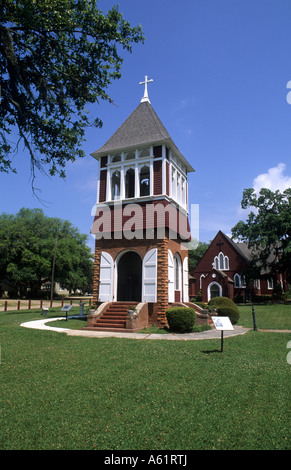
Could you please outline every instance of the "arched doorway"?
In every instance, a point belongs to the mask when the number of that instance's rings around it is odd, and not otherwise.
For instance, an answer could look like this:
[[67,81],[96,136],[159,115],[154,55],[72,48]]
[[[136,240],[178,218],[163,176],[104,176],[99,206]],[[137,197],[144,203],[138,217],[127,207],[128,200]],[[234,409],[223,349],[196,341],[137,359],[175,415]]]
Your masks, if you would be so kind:
[[182,290],[182,267],[181,258],[180,256],[177,252],[174,257],[174,276],[175,302],[181,302],[182,300],[182,294],[181,296]]
[[128,251],[123,254],[120,258],[117,265],[117,301],[141,301],[142,272],[142,260],[140,256],[137,252],[132,251]]
[[219,283],[215,282],[212,282],[212,283],[208,285],[207,292],[207,299],[208,301],[215,297],[223,296],[222,295],[222,289]]

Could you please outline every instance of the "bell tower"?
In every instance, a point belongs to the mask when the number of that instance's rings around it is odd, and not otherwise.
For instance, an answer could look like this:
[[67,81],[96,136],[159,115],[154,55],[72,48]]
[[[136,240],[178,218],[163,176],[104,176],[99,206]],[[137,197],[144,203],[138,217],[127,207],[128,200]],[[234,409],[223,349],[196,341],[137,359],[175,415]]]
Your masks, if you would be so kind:
[[144,86],[144,94],[138,106],[102,147],[91,154],[99,162],[96,213],[91,231],[95,236],[95,258],[93,300],[95,306],[101,309],[103,303],[107,305],[122,302],[135,302],[147,314],[148,324],[166,325],[165,311],[173,303],[188,302],[188,256],[187,243],[191,237],[188,219],[188,197],[187,174],[194,170],[179,150],[151,105],[148,95],[148,84],[154,82],[147,77],[139,84]]

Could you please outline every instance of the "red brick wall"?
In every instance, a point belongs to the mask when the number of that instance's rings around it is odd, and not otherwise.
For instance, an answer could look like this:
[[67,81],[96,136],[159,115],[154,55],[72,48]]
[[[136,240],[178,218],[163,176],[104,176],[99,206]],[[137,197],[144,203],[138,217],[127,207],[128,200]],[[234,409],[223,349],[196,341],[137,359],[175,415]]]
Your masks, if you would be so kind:
[[157,302],[153,304],[149,304],[149,321],[158,325],[163,326],[167,324],[165,312],[169,306],[168,301],[168,248],[172,251],[173,256],[179,251],[183,263],[185,257],[188,256],[188,251],[181,248],[179,241],[169,239],[167,236],[163,239],[159,239],[147,240],[146,238],[129,240],[124,239],[120,240],[113,239],[109,240],[102,239],[95,242],[95,248],[94,282],[93,287],[93,298],[95,306],[97,304],[99,291],[100,259],[101,251],[109,252],[114,260],[120,252],[126,249],[132,249],[138,252],[143,259],[148,251],[153,248],[158,248],[157,257],[158,264],[157,273]]
[[[207,251],[194,270],[191,274],[198,280],[201,274],[206,274],[212,270],[212,263],[214,262],[214,258],[221,252],[229,258],[229,270],[224,271],[229,277],[233,278],[235,273],[241,273],[243,269],[247,266],[246,260],[241,256],[239,254],[226,239],[221,237],[217,235],[210,246]],[[221,247],[216,244],[220,241],[224,243]]]
[[93,305],[97,306],[96,305],[98,301],[99,293],[99,286],[100,266],[101,250],[99,245],[97,241],[95,241],[95,252],[94,263],[93,284]]
[[[240,274],[247,266],[247,262],[236,250],[229,241],[218,232],[212,243],[205,254],[196,267],[190,274],[195,278],[195,281],[191,281],[191,295],[198,295],[200,288],[200,277],[203,273],[206,277],[202,281],[202,293],[203,301],[207,301],[207,288],[210,283],[214,281],[220,284],[222,288],[222,295],[233,297],[234,293],[233,284],[229,283],[228,278],[233,279],[236,273]],[[215,256],[218,256],[220,252],[229,257],[229,269],[221,271],[226,275],[226,278],[220,275],[216,274],[216,278],[212,278],[212,274],[215,274],[212,264],[214,261]],[[219,245],[219,241],[224,244]]]

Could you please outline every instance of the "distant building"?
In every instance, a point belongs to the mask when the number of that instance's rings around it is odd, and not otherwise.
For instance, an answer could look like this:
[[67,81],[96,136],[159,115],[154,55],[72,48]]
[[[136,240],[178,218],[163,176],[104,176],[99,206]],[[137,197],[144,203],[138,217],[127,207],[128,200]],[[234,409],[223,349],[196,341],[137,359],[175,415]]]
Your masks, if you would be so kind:
[[6,279],[2,279],[4,280],[0,280],[0,299],[1,297],[6,298],[10,298],[17,297],[19,294],[17,287],[8,280]]
[[253,282],[253,285],[247,288],[243,272],[248,267],[251,257],[251,253],[246,243],[236,243],[227,236],[223,232],[219,231],[215,237],[207,250],[195,268],[190,274],[189,285],[190,298],[200,294],[202,297],[202,301],[207,302],[214,297],[219,296],[223,296],[244,301],[249,298],[250,293],[257,296],[273,294],[275,285],[279,282],[283,291],[287,291],[288,287],[285,276],[281,273],[277,273],[275,277],[271,277],[267,271],[261,272],[260,277]]

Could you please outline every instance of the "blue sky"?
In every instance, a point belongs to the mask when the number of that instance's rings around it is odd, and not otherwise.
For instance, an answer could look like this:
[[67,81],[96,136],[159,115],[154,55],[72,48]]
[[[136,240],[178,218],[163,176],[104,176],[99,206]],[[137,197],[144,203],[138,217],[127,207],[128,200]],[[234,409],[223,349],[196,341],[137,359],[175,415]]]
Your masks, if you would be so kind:
[[[116,105],[105,103],[90,106],[91,113],[101,118],[104,124],[102,129],[88,129],[83,147],[87,157],[67,166],[66,180],[38,175],[35,185],[40,188],[39,196],[45,205],[41,204],[31,191],[29,162],[26,152],[20,147],[14,161],[18,169],[18,175],[0,174],[0,212],[16,213],[21,207],[42,208],[48,216],[67,219],[83,233],[89,234],[92,222],[91,209],[96,200],[97,176],[97,161],[89,155],[101,146],[137,106],[143,94],[143,87],[138,86],[146,74],[155,81],[148,86],[151,103],[179,149],[196,171],[189,175],[189,204],[199,204],[199,239],[208,242],[220,229],[229,235],[232,228],[244,215],[240,207],[243,189],[254,186],[258,189],[263,186],[282,190],[291,185],[291,105],[287,100],[287,84],[291,77],[291,0],[119,0],[120,10],[132,26],[141,24],[146,37],[144,45],[134,45],[132,54],[125,53],[121,79],[113,83],[108,90]],[[110,0],[98,1],[99,8],[105,13],[114,3]],[[93,248],[93,238],[89,236],[89,245]]]

